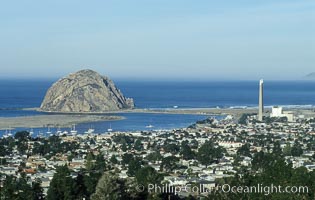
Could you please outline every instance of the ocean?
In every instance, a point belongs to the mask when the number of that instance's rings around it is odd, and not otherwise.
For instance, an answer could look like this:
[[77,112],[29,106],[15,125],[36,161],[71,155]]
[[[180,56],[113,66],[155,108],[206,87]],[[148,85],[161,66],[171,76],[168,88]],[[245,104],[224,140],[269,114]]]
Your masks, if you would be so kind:
[[[258,97],[259,81],[213,81],[211,82],[117,82],[116,85],[120,87],[126,96],[130,96],[134,98],[138,107],[143,108],[171,108],[176,105],[180,108],[214,108],[218,107],[222,108],[239,107],[257,107],[258,101]],[[264,81],[264,102],[266,106],[281,105],[288,107],[306,107],[315,106],[315,82],[309,81]]]
[[[244,108],[257,107],[258,101],[258,81],[220,81],[198,82],[176,81],[172,82],[136,81],[114,81],[115,85],[122,91],[125,96],[134,98],[135,103],[137,108],[156,109],[171,109],[175,106],[179,108]],[[39,107],[47,90],[55,80],[0,80],[0,117],[4,117],[27,116],[44,114],[33,110],[21,110],[24,108],[30,108]],[[125,120],[106,122],[99,122],[78,124],[77,127],[78,132],[83,132],[92,127],[98,132],[105,132],[110,126],[114,130],[120,131],[143,130],[147,130],[146,125],[154,125],[154,129],[169,129],[186,127],[198,120],[206,118],[206,116],[198,115],[151,114],[145,113],[123,113],[115,115],[125,116]],[[264,100],[265,106],[270,106],[277,105],[287,107],[315,107],[315,82],[309,81],[264,81]],[[21,131],[30,127],[16,128]],[[44,128],[36,130],[44,132]]]

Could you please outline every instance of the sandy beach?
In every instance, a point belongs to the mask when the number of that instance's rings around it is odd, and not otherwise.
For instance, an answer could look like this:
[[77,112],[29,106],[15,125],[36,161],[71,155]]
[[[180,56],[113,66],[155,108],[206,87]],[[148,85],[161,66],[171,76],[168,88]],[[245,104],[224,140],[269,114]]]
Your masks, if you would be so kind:
[[57,115],[38,115],[34,116],[12,117],[1,117],[0,120],[0,130],[9,129],[9,128],[26,127],[34,128],[51,126],[58,127],[69,127],[73,124],[75,124],[87,122],[104,121],[115,120],[121,120],[125,118],[118,116],[112,116],[90,115],[63,115],[59,114]]

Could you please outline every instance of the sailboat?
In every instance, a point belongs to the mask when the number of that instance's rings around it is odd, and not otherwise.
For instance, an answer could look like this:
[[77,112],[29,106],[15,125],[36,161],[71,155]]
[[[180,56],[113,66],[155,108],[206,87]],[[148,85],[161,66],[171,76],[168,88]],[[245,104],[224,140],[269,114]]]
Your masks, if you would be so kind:
[[49,125],[46,133],[49,135],[53,132],[50,131],[50,129]]
[[31,137],[34,133],[33,128],[31,128],[29,134],[30,132]]
[[145,126],[147,128],[151,128],[155,127],[151,124],[152,122],[152,119],[150,120],[151,122],[149,125]]
[[43,134],[41,131],[39,131],[38,136],[39,138],[43,138],[44,135]]
[[107,129],[108,132],[114,131],[113,130],[111,127],[111,125],[110,123],[110,128]]
[[8,138],[9,137],[8,134],[8,130],[6,128],[5,134],[4,132],[3,138]]
[[71,131],[70,130],[71,135],[76,135],[77,133],[77,131],[75,129],[75,125],[74,123]]
[[94,129],[91,127],[86,131],[83,133],[90,134],[94,133],[95,129]]
[[9,130],[8,137],[12,137],[11,128],[9,128]]
[[60,127],[58,127],[56,134],[56,135],[61,136],[62,134],[62,130],[61,132]]

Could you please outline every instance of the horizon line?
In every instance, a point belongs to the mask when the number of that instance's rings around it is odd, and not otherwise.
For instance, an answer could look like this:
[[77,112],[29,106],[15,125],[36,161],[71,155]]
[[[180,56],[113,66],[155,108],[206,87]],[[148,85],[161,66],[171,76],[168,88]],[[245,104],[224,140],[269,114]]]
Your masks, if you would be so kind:
[[[144,82],[142,81],[151,82],[157,82],[161,81],[172,82],[202,82],[223,81],[227,82],[232,81],[255,81],[259,82],[262,78],[252,79],[254,78],[232,78],[221,77],[211,78],[192,78],[178,77],[174,78],[168,77],[154,77],[156,78],[150,77],[124,77],[106,76],[108,77],[112,80],[121,81],[127,81]],[[18,76],[0,76],[1,81],[2,80],[53,80],[51,81],[56,80],[56,81],[62,78],[67,77],[65,76],[57,77],[56,75],[55,77],[49,76]],[[267,78],[263,78],[264,81],[274,81],[272,82],[280,81],[278,82],[285,81],[315,81],[315,77],[314,79],[310,78],[300,78],[292,79],[294,78],[283,79]]]

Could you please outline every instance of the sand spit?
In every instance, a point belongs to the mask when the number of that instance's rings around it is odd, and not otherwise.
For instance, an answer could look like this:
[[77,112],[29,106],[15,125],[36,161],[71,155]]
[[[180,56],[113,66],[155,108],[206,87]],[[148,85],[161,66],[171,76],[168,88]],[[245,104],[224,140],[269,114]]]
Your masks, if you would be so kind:
[[0,117],[0,130],[9,129],[9,128],[26,127],[34,128],[51,126],[58,127],[68,127],[74,124],[82,123],[87,122],[104,121],[117,120],[121,120],[125,118],[118,116],[113,116],[91,115],[62,115],[56,114],[58,115],[38,115],[34,116],[12,117]]
[[[6,129],[15,127],[32,127],[32,128],[49,126],[64,127],[68,127],[74,124],[82,123],[87,122],[104,121],[113,120],[121,120],[125,118],[121,116],[108,116],[111,114],[132,113],[146,113],[169,114],[184,114],[207,115],[232,115],[237,120],[241,115],[246,113],[251,114],[256,114],[259,110],[256,108],[192,108],[190,109],[133,109],[117,111],[95,113],[75,113],[69,114],[57,113],[45,115],[41,115],[20,117],[0,117],[0,129]],[[315,114],[314,109],[304,109],[294,108],[289,110],[296,115],[305,115],[305,117],[313,117]],[[271,111],[271,108],[266,108],[264,115],[268,116]],[[107,114],[106,116],[103,114]]]

